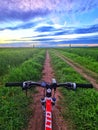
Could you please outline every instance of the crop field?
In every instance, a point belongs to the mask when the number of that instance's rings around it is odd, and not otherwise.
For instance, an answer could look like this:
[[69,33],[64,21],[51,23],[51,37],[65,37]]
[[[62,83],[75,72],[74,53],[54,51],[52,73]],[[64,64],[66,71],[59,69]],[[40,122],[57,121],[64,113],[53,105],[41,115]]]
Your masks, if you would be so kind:
[[59,51],[67,57],[71,59],[75,62],[78,63],[88,69],[98,74],[98,47],[94,48],[72,48],[60,49],[56,49]]
[[[73,91],[67,90],[63,88],[59,91],[61,91],[63,95],[63,100],[59,103],[62,104],[63,109],[62,114],[65,120],[67,120],[67,123],[69,123],[69,127],[68,130],[97,130],[98,128],[98,102],[97,104],[98,98],[98,91],[97,91],[94,89],[85,89],[79,88],[75,91]],[[87,81],[78,73],[71,67],[59,58],[52,52],[51,51],[52,57],[52,63],[54,67],[56,77],[58,82],[72,82],[83,83],[87,83],[90,81]]]
[[[0,54],[0,60],[1,58],[0,65],[2,60],[2,64],[4,64],[6,69],[7,73],[1,73],[4,75],[2,79],[3,84],[4,83],[10,81],[20,81],[31,80],[38,81],[41,77],[41,73],[44,61],[45,55],[45,50],[37,49],[39,50],[31,49],[14,49],[16,50],[8,49],[5,50],[5,49],[1,51],[2,56],[2,58]],[[30,97],[26,97],[25,92],[24,94],[21,90],[21,88],[6,88],[2,86],[0,86],[0,130],[19,130],[25,127],[26,122],[27,124],[28,118],[31,114],[31,110],[28,107],[31,102],[31,98]],[[8,71],[7,65],[10,65],[10,69]],[[4,70],[2,69],[1,69],[2,71]],[[31,91],[34,92],[34,90]],[[8,55],[7,53],[8,51]],[[3,57],[3,61],[2,59]]]
[[[20,89],[22,88],[7,88],[3,85],[7,82],[11,82],[20,81],[18,82],[29,80],[39,81],[41,79],[42,75],[43,66],[45,59],[46,49],[34,48],[1,48],[0,51],[0,130],[22,130],[27,127],[28,121],[28,120],[33,113],[30,107],[29,107],[32,102],[31,98],[30,93],[36,93],[36,92],[35,88],[30,91],[28,97],[26,97],[25,93]],[[87,89],[79,88],[75,91],[70,91],[63,88],[59,90],[62,93],[63,97],[60,101],[60,104],[62,108],[61,114],[68,125],[68,130],[98,130],[98,91],[95,89]],[[56,52],[63,55],[78,64],[93,72],[97,77],[98,75],[98,48],[58,48],[54,49],[48,49],[51,58],[51,62],[55,75],[56,78],[58,82],[67,82],[86,83],[90,83],[85,78],[78,73],[70,66],[57,55],[56,56]]]
[[32,52],[32,49],[28,48],[30,49],[22,48],[13,48],[15,49],[9,48],[4,48],[6,49],[0,48],[0,77],[3,75],[8,73],[12,67],[16,67],[23,63],[24,61],[29,59],[30,57],[34,57],[32,56],[38,51],[35,49],[34,48]]

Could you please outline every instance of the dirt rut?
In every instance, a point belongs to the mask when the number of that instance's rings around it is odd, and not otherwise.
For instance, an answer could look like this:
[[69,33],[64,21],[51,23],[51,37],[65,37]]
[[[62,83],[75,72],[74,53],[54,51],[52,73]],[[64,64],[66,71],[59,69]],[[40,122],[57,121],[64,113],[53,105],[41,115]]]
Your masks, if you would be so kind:
[[[73,68],[75,69],[73,70],[75,70],[80,74],[87,80],[98,90],[98,84],[96,79],[98,79],[98,75],[96,75],[94,74],[96,77],[95,79],[93,75],[93,72],[92,72],[89,70],[85,68],[77,63],[76,63],[70,59],[59,53],[55,52],[55,54],[68,64]],[[92,75],[92,76],[91,77],[91,75]]]
[[[37,92],[34,96],[33,94],[34,102],[31,107],[32,107],[33,111],[34,111],[34,115],[31,118],[28,125],[28,129],[26,130],[42,130],[46,129],[44,127],[44,118],[43,113],[41,107],[40,98],[42,97],[43,93],[43,89],[41,88],[37,88],[38,94]],[[56,105],[53,111],[53,130],[67,130],[67,126],[63,119],[62,115],[61,114],[61,109],[63,109],[59,106],[58,102],[60,98],[61,99],[62,97],[59,91],[57,89],[56,96],[57,100]],[[46,56],[43,72],[41,73],[43,73],[42,80],[47,81],[45,82],[51,83],[51,79],[54,78],[54,73],[53,71],[50,63],[51,63],[49,54],[47,51]]]

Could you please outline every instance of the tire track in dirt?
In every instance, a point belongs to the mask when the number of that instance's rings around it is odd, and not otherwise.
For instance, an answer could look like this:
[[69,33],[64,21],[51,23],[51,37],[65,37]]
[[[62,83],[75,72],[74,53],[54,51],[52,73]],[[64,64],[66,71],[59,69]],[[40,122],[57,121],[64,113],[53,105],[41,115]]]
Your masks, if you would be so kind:
[[68,64],[73,68],[87,80],[98,90],[98,85],[97,80],[96,80],[98,77],[98,76],[94,75],[96,76],[96,79],[95,78],[94,79],[92,75],[91,77],[88,73],[93,74],[91,73],[94,73],[87,69],[86,71],[86,68],[85,68],[82,66],[76,63],[65,56],[57,52],[55,52],[55,56],[56,55]]
[[37,87],[36,91],[37,89],[37,93],[34,95],[32,95],[32,97],[34,101],[31,105],[32,106],[30,106],[33,112],[33,114],[30,119],[29,121],[27,130],[44,130],[44,123],[43,125],[44,121],[43,115],[41,107],[40,98],[42,97],[43,93],[42,89]]
[[[37,93],[34,95],[32,97],[34,101],[34,102],[31,106],[32,109],[34,114],[35,115],[31,116],[28,126],[27,130],[42,130],[46,129],[44,127],[44,119],[43,112],[41,106],[40,99],[42,96],[40,95],[43,95],[43,89],[41,88],[37,88],[38,93]],[[57,102],[55,107],[53,111],[53,130],[67,130],[67,126],[61,114],[61,109],[63,109],[59,106],[58,101],[59,103],[59,99],[63,98],[62,97],[61,93],[57,90],[56,92],[56,96]],[[48,52],[47,50],[46,57],[43,71],[42,74],[43,72],[42,80],[47,81],[45,82],[51,83],[52,78],[54,78],[54,73],[53,71],[50,62],[51,64],[50,57]]]

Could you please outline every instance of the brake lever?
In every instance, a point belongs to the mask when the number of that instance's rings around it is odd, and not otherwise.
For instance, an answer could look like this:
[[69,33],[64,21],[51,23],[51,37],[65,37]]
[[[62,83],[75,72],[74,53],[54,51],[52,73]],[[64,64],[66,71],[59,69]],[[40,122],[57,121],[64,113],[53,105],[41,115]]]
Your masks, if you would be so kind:
[[67,89],[70,90],[76,90],[76,83],[74,83],[68,82],[66,86]]
[[30,87],[31,81],[26,81],[24,82],[23,83],[22,90],[25,90],[26,98],[28,95],[28,90],[31,86]]
[[30,87],[31,81],[26,81],[24,82],[23,83],[22,90],[26,90],[30,88],[31,86]]

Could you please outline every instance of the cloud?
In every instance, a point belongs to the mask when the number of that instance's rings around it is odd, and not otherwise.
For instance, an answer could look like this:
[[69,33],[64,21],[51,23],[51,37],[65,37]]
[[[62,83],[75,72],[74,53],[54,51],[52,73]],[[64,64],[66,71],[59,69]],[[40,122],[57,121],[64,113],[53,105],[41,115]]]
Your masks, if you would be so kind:
[[86,1],[80,0],[61,0],[63,1],[59,0],[0,0],[0,21],[16,20],[25,21],[32,19],[36,17],[40,17],[39,16],[43,17],[52,13],[59,13],[57,14],[66,13],[64,14],[69,13],[69,14],[71,13],[84,12],[92,9],[98,6],[98,0],[84,0]]
[[28,23],[23,23],[19,25],[6,27],[2,27],[1,26],[0,31],[7,30],[13,30],[24,29],[28,29],[36,26],[36,23],[34,22],[26,22]]
[[35,39],[32,38],[32,41],[38,41],[42,42],[41,41],[43,42],[46,41],[44,42],[49,41],[54,41],[54,38],[53,37],[47,38],[49,37],[44,37],[42,38],[38,37]]
[[75,29],[74,27],[65,27],[63,28],[58,30],[53,34],[56,35],[60,35],[73,34]]
[[91,41],[97,42],[98,42],[98,24],[93,25],[91,26],[87,26],[83,28],[67,27],[62,27],[58,28],[58,26],[48,25],[50,24],[44,25],[44,23],[39,25],[39,24],[34,23],[30,22],[29,24],[29,22],[22,25],[22,24],[18,26],[14,27],[9,27],[5,29],[0,31],[1,32],[2,32],[0,36],[1,40],[0,42],[3,43],[9,42],[7,43],[13,42],[11,43],[20,42],[18,43],[23,42],[25,43],[30,42],[35,43],[33,42],[53,43],[57,44],[59,42],[65,43],[73,42],[77,41],[75,42],[83,41],[84,38],[84,42],[88,41],[91,42],[87,39],[91,39]]
[[52,26],[42,26],[37,28],[36,26],[36,28],[35,32],[36,30],[39,34],[34,37],[32,37],[32,41],[42,42],[47,44],[47,43],[51,45],[51,43],[56,45],[60,43],[64,44],[67,43],[65,44],[70,43],[75,43],[76,41],[76,45],[78,43],[98,43],[98,26],[97,24],[95,25],[89,26],[82,28],[68,27],[58,28],[60,29],[56,28],[52,28]]
[[98,24],[94,24],[96,25],[87,26],[89,27],[79,28],[77,29],[73,32],[80,34],[93,33],[98,32]]
[[35,17],[47,15],[49,12],[48,8],[43,8],[43,6],[39,6],[42,4],[38,4],[40,5],[37,7],[35,6],[37,5],[36,1],[32,2],[32,0],[20,0],[22,1],[18,0],[12,0],[8,1],[10,0],[6,0],[4,1],[0,0],[0,21],[14,20],[18,20],[25,21],[29,20]]
[[3,12],[2,14],[0,11],[0,21],[6,21],[11,20],[9,21],[14,20],[27,21],[33,18],[46,15],[47,13],[48,15],[48,11],[46,10],[33,10],[35,11],[30,10],[25,12],[23,10],[23,12],[16,10],[17,11],[13,10],[14,11],[10,10],[12,11],[6,9],[6,11],[2,10]]
[[39,27],[34,31],[43,32],[51,32],[55,30],[55,28],[51,26],[41,26],[43,27]]
[[66,38],[66,35],[70,35],[71,38],[71,34],[73,36],[75,34],[79,34],[80,36],[85,35],[86,37],[86,33],[88,36],[88,33],[91,37],[92,34],[96,34],[98,31],[98,24],[93,24],[95,25],[86,26],[78,28],[74,27],[67,27],[57,28],[50,25],[49,27],[49,25],[47,26],[41,25],[43,26],[36,26],[35,29],[36,27],[35,31],[36,33],[36,31],[40,33],[40,32],[42,33],[38,35],[38,37],[42,37],[53,36],[59,36],[63,35],[61,36],[65,35]]
[[62,35],[75,34],[84,34],[82,35],[91,33],[92,34],[98,32],[98,24],[93,24],[95,25],[92,25],[81,27],[76,28],[78,27],[64,27],[60,29],[57,30],[56,28],[54,35]]

